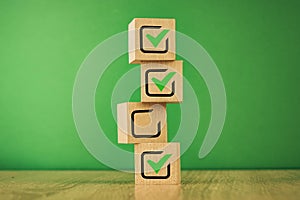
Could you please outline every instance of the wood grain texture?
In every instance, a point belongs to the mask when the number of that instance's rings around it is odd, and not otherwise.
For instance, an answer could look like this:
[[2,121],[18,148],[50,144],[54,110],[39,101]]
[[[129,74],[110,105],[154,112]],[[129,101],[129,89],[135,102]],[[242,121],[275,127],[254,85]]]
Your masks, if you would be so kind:
[[[175,103],[179,103],[183,101],[183,60],[175,60],[177,61],[153,62],[145,62],[141,64],[141,102],[158,102]],[[168,82],[162,90],[159,89],[157,85],[153,81],[153,77],[161,81],[165,79],[166,76],[170,73],[175,73],[175,74]],[[159,72],[159,70],[167,70],[163,72]],[[154,96],[148,96],[152,94]],[[147,94],[147,89],[149,94]]]
[[[118,119],[118,143],[130,144],[141,143],[162,143],[167,142],[167,126],[166,107],[166,103],[153,103],[131,102],[125,102],[117,105]],[[132,115],[134,116],[134,120],[132,120]]]
[[[133,63],[137,64],[143,61],[152,61],[175,60],[175,19],[170,19],[148,18],[134,18],[128,26],[128,45],[129,63],[133,64]],[[152,45],[146,37],[146,34],[149,34],[156,38],[161,32],[161,31],[166,29],[166,30],[170,30],[157,47],[153,47]],[[144,26],[159,26],[159,29],[147,28],[144,29],[142,39],[143,43],[142,47],[146,50],[159,51],[168,50],[164,53],[148,53],[142,52],[140,46],[140,29]],[[166,47],[166,41],[168,38],[168,44]]]
[[[167,185],[174,184],[180,184],[181,180],[180,169],[180,143],[143,143],[134,145],[135,155],[135,184],[160,184],[158,185],[167,184]],[[162,158],[167,155],[171,155],[166,161],[162,163],[162,165],[157,173],[154,170],[147,161],[152,161],[155,163],[159,163]]]
[[267,200],[272,199],[276,200],[287,199],[296,200],[300,199],[300,170],[222,170],[206,171],[182,171],[182,184],[179,186],[135,186],[134,183],[134,174],[110,171],[0,171],[0,199],[31,199],[127,199],[211,199],[215,200],[230,199],[263,199]]

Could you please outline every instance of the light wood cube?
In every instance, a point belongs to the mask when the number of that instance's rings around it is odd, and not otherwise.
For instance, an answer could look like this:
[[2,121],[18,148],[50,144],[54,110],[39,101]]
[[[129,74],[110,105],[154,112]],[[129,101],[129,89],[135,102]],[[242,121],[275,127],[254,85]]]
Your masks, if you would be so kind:
[[117,105],[118,136],[118,142],[127,144],[138,143],[150,143],[167,142],[167,133],[166,110],[166,104],[149,103],[133,102],[128,102]]
[[141,102],[161,102],[174,103],[178,103],[183,101],[183,61],[179,60],[179,61],[155,62],[141,64]]
[[181,180],[180,171],[180,147],[179,143],[145,143],[141,144],[134,144],[135,152],[135,184],[180,184]]
[[174,60],[176,56],[175,49],[175,19],[170,19],[148,18],[134,18],[128,26],[128,43],[129,63],[140,63],[143,61]]
[[182,200],[182,192],[181,185],[135,185],[135,200],[159,200]]

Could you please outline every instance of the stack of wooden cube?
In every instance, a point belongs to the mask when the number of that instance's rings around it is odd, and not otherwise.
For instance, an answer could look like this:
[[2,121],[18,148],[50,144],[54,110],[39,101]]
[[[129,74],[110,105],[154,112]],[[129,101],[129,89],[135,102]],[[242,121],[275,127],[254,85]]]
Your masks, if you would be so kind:
[[129,63],[141,65],[141,102],[129,102],[118,104],[117,112],[118,112],[118,143],[134,144],[135,158],[135,184],[180,184],[180,147],[179,143],[168,143],[167,138],[167,124],[166,103],[180,103],[183,99],[183,85],[182,70],[183,62],[175,60],[176,56],[175,47],[175,19],[136,18],[128,25],[129,47]]

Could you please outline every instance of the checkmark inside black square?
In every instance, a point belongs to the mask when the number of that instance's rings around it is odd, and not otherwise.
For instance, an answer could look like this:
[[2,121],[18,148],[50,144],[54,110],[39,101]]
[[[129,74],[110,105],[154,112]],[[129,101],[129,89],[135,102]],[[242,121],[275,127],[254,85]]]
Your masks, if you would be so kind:
[[171,92],[166,94],[164,93],[151,93],[149,90],[149,74],[152,73],[162,73],[167,71],[169,69],[165,69],[161,68],[163,69],[149,69],[145,71],[145,92],[147,96],[152,97],[170,97],[174,96],[175,92],[175,82],[174,80],[171,84],[172,90]]
[[143,40],[144,34],[144,30],[147,29],[159,29],[162,27],[160,26],[142,26],[139,31],[140,37],[140,50],[144,53],[154,53],[163,54],[168,52],[169,48],[169,39],[168,37],[165,41],[165,49],[163,50],[149,50],[145,49]]
[[163,153],[163,151],[146,151],[141,154],[141,176],[145,179],[168,179],[170,176],[170,164],[167,165],[167,174],[164,176],[153,176],[145,175],[145,155],[153,154],[157,154],[158,155]]

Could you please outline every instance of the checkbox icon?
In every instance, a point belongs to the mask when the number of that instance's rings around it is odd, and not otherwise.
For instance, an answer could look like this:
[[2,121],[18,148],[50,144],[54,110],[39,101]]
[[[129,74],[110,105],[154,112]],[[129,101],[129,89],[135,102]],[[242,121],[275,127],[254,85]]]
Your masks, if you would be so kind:
[[138,138],[155,138],[160,136],[161,134],[161,121],[154,122],[152,121],[156,121],[151,119],[152,123],[152,128],[155,124],[156,123],[157,125],[157,129],[153,131],[149,131],[149,128],[143,131],[147,133],[141,134],[137,134],[135,126],[136,117],[141,117],[141,118],[145,117],[140,115],[151,113],[154,111],[155,112],[153,109],[148,109],[144,110],[134,110],[131,114],[131,133],[133,137]]
[[182,93],[183,88],[182,65],[182,61],[170,61],[168,62],[145,63],[141,64],[141,80],[142,84],[141,91],[141,98],[143,102],[181,102],[183,99],[183,91]]
[[[149,69],[145,71],[145,90],[146,94],[150,97],[172,97],[175,93],[175,81],[170,79],[172,79],[176,73],[176,72],[168,70],[167,68],[160,68],[156,69]],[[152,82],[154,92],[151,92],[151,88],[149,82]],[[165,90],[170,90],[170,91],[166,93]],[[159,79],[158,77],[157,75],[159,75]]]
[[151,142],[155,143],[162,142],[166,142],[167,140],[166,107],[166,103],[151,103],[131,102],[122,103],[117,105],[118,137],[118,142],[121,143],[127,144],[147,142]]
[[167,29],[163,29],[162,26],[142,26],[140,29],[140,50],[144,53],[167,53],[169,49],[169,42],[168,33],[171,31]]
[[180,147],[179,143],[142,143],[134,145],[135,159],[135,178],[136,184],[176,184],[180,183]]
[[[166,179],[170,177],[171,171],[170,173],[171,167],[170,169],[170,164],[168,161],[172,154],[164,154],[164,152],[162,151],[146,151],[141,154],[141,176],[145,179]],[[147,172],[145,172],[145,165],[148,165],[148,169],[149,168],[155,172],[155,175],[147,175]],[[166,166],[164,170],[166,171],[165,173],[167,174],[163,175],[157,175],[163,170],[163,166]],[[154,155],[156,155],[156,161],[153,161],[153,154]],[[152,156],[151,158],[147,158],[148,154]]]
[[137,64],[141,63],[145,61],[171,61],[176,59],[175,28],[175,19],[164,19],[154,18],[150,19],[144,18],[134,18],[128,26],[128,45],[129,63],[133,63]]

